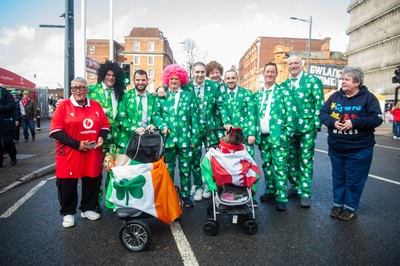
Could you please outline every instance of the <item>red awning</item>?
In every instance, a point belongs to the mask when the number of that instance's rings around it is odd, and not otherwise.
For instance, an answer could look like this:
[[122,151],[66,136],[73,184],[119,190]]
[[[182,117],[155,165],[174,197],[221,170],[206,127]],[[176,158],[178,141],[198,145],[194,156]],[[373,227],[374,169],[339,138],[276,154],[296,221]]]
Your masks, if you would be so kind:
[[30,81],[12,72],[2,68],[0,68],[0,83],[4,84],[6,87],[10,87],[24,89],[32,89],[37,85]]

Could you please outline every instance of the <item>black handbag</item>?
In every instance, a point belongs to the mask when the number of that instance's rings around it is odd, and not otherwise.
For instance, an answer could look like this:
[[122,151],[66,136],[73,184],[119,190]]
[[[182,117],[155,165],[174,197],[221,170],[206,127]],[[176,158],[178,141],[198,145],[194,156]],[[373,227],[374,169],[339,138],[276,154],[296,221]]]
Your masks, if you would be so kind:
[[135,133],[129,142],[126,150],[126,154],[129,158],[138,162],[145,163],[155,162],[159,160],[163,153],[164,144],[163,143],[163,139],[160,133],[159,129],[156,129],[152,131],[146,131],[142,134]]

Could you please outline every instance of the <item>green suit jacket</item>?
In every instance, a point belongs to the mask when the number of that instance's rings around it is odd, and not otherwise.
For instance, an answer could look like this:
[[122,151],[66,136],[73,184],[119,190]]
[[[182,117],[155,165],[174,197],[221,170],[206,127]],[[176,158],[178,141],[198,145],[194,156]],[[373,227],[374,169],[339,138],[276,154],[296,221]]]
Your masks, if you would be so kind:
[[293,126],[295,130],[295,134],[303,134],[309,132],[314,131],[321,128],[321,123],[318,116],[319,112],[322,107],[324,103],[323,85],[320,79],[313,75],[303,72],[302,76],[299,82],[299,88],[292,88],[292,82],[290,77],[280,85],[286,88],[285,89],[290,91],[290,101],[293,107],[294,114],[295,116],[293,120]]
[[[119,144],[122,148],[126,148],[128,143],[134,134],[136,129],[140,127],[142,122],[142,117],[139,117],[138,114],[136,94],[137,93],[135,88],[124,93],[123,97],[121,101],[118,105],[118,113],[116,118],[121,128],[119,139]],[[151,119],[152,117],[155,98],[152,94],[146,91],[147,103],[147,121],[146,126],[152,123]]]
[[[270,118],[269,123],[270,131],[270,135],[267,141],[276,147],[281,146],[288,145],[289,141],[289,137],[293,134],[294,130],[292,123],[290,122],[292,117],[292,113],[291,109],[288,105],[289,96],[289,92],[282,87],[277,84],[276,83],[273,92],[271,105],[270,110]],[[256,143],[259,144],[261,140],[261,133],[260,120],[263,114],[261,109],[264,90],[266,90],[263,88],[253,94],[253,100],[255,104],[256,116],[256,126],[257,130]],[[262,109],[266,108],[265,103]]]
[[219,89],[219,84],[210,80],[205,80],[204,87],[204,97],[203,102],[197,94],[193,80],[187,88],[194,93],[197,105],[199,108],[200,114],[199,116],[200,120],[199,120],[201,128],[200,129],[202,133],[204,133],[211,129],[217,128],[221,128],[225,124],[229,123],[229,114],[227,109],[227,105],[223,98]]
[[234,100],[231,99],[229,94],[230,90],[226,87],[226,91],[222,96],[224,100],[227,104],[227,108],[229,116],[229,123],[235,127],[240,127],[243,131],[246,140],[248,136],[256,136],[256,126],[255,105],[253,99],[252,92],[249,90],[238,86],[238,90],[236,96]]
[[103,110],[107,117],[110,123],[110,134],[108,134],[106,140],[104,140],[104,148],[108,148],[110,144],[118,144],[119,142],[119,137],[120,127],[116,119],[116,114],[114,114],[113,108],[109,104],[105,95],[104,90],[102,83],[98,83],[92,85],[88,87],[88,92],[87,97],[90,99],[97,101],[102,106]]
[[174,107],[174,98],[168,89],[166,97],[156,97],[153,115],[152,117],[154,125],[162,131],[166,128],[170,128],[170,134],[165,145],[165,148],[171,148],[175,146],[179,148],[188,148],[192,144],[198,145],[199,141],[199,113],[197,104],[193,92],[186,90],[181,90],[176,113]]

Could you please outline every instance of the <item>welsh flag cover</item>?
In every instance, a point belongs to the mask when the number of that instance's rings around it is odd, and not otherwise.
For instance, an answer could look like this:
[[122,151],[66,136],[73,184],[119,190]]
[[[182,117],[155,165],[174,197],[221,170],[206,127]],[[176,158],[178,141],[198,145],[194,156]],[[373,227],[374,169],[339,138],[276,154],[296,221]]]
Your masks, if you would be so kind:
[[217,189],[217,187],[221,187],[225,184],[232,184],[238,186],[250,187],[254,193],[256,191],[258,183],[257,182],[261,175],[259,168],[254,160],[245,149],[231,153],[224,153],[219,149],[211,148],[206,154],[202,162],[201,166],[203,177],[208,186],[209,191]]

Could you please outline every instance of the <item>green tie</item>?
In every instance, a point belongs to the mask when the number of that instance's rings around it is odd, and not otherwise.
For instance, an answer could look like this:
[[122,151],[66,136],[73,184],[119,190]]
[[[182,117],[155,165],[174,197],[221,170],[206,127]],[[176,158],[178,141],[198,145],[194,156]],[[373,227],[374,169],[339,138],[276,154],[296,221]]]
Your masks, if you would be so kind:
[[232,91],[228,94],[230,94],[230,98],[233,99],[235,98],[235,92]]
[[261,110],[262,114],[261,118],[265,117],[265,115],[267,104],[270,91],[271,90],[265,90],[264,93],[265,93],[265,97],[263,103],[262,101]]
[[143,95],[138,94],[139,98],[138,109],[137,116],[140,123],[141,125],[142,119],[143,104],[142,103]]

